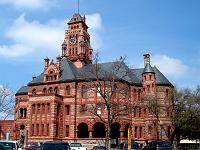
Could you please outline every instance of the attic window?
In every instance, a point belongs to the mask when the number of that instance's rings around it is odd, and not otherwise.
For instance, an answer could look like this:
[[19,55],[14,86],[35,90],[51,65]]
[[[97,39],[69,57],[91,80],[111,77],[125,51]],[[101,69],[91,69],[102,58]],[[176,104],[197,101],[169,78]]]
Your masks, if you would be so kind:
[[53,74],[53,71],[51,69],[50,74]]
[[78,19],[74,18],[74,22],[75,21]]

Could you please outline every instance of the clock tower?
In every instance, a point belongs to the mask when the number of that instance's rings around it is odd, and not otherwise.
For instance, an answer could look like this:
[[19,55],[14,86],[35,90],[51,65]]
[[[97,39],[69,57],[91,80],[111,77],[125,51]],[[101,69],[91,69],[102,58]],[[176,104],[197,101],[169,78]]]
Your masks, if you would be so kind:
[[83,18],[79,13],[75,13],[71,19],[68,23],[68,28],[65,32],[65,36],[64,41],[62,45],[62,56],[67,58],[74,63],[77,68],[81,68],[83,66],[92,62],[92,51],[93,51],[90,45],[90,36],[87,30],[88,28],[88,26],[86,24],[86,20],[85,15]]

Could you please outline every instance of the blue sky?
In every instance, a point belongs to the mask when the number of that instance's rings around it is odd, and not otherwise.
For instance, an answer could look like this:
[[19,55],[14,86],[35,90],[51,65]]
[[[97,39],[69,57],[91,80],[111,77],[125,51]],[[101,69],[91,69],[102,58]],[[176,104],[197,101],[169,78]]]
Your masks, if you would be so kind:
[[[185,87],[195,88],[200,82],[199,72],[200,58],[200,8],[200,0],[170,0],[166,1],[162,0],[127,0],[123,1],[119,0],[80,0],[80,11],[81,15],[86,15],[87,23],[90,28],[92,46],[94,50],[99,52],[102,62],[112,61],[123,56],[127,57],[126,62],[132,68],[143,67],[143,53],[147,52],[151,54],[151,64],[156,65],[171,82],[180,88]],[[22,85],[26,85],[31,79],[34,74],[38,75],[43,71],[44,57],[54,58],[61,53],[61,45],[63,41],[65,29],[67,28],[67,22],[74,13],[77,12],[77,0],[0,0],[0,64],[1,68],[0,79],[0,84],[7,84],[15,93]]]

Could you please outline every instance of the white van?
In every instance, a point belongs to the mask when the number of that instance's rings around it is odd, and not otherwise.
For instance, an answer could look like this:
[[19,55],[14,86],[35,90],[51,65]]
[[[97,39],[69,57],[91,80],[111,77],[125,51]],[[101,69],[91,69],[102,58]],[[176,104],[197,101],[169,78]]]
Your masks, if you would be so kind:
[[6,149],[4,150],[21,150],[23,149],[19,147],[19,145],[18,141],[0,141],[0,145]]

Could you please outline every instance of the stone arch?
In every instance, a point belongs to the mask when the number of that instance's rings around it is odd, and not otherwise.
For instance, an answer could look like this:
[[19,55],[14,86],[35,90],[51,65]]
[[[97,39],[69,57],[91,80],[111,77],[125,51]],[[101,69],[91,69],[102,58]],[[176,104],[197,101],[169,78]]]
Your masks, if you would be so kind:
[[77,127],[78,131],[77,132],[77,137],[80,138],[89,138],[88,125],[87,124],[82,122],[83,123],[80,123]]
[[95,138],[105,138],[106,136],[105,125],[104,124],[100,122],[96,122],[93,126],[93,130],[92,137]]
[[20,125],[20,130],[24,130],[25,129],[25,125],[23,124]]
[[120,124],[116,122],[117,123],[113,123],[111,126],[110,133],[110,138],[114,139],[119,138],[120,138]]

